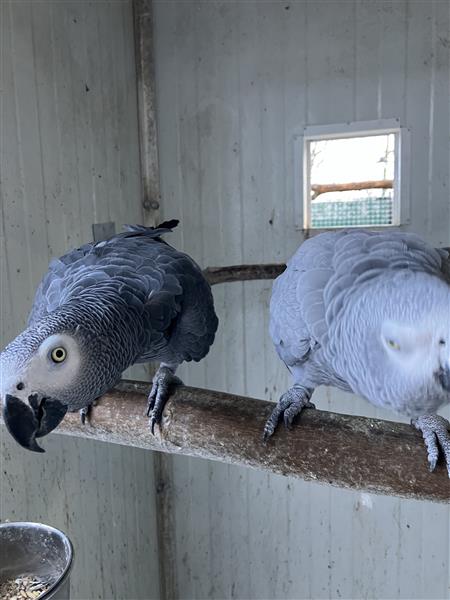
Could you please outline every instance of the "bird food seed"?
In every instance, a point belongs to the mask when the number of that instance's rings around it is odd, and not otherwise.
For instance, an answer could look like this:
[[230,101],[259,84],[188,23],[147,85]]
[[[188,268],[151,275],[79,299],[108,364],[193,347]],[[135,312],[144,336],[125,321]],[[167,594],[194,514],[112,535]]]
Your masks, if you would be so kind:
[[49,589],[53,582],[47,578],[43,579],[32,575],[24,575],[0,583],[0,600],[30,600],[39,598]]

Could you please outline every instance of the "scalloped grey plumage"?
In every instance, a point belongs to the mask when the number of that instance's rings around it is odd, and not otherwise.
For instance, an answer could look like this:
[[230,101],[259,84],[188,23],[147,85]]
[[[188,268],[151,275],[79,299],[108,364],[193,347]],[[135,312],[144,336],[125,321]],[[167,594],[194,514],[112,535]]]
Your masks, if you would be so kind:
[[448,277],[448,252],[432,247],[415,234],[404,232],[372,232],[361,230],[322,233],[304,242],[288,263],[286,270],[274,283],[270,307],[270,331],[277,353],[292,373],[295,384],[307,389],[308,398],[317,385],[328,385],[360,394],[373,403],[412,416],[433,412],[442,404],[450,400],[449,394],[431,392],[427,382],[419,389],[413,389],[387,361],[378,342],[380,324],[388,318],[413,322],[430,313],[439,305],[447,315],[450,292]]
[[58,399],[73,410],[85,407],[117,382],[124,370],[133,364],[152,360],[177,365],[184,361],[199,361],[207,354],[214,339],[218,324],[211,289],[197,264],[187,255],[173,248],[161,239],[161,235],[170,231],[179,221],[170,221],[155,228],[128,225],[128,230],[102,242],[87,244],[52,261],[36,293],[27,329],[8,345],[0,356],[5,372],[25,364],[48,336],[56,332],[68,332],[76,337],[83,351],[82,371],[71,389],[58,390]]

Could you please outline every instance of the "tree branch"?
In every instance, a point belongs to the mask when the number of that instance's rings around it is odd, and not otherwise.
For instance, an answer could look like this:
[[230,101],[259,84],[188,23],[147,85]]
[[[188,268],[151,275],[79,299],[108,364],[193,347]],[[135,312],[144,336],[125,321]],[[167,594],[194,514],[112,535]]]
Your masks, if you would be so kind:
[[286,269],[286,264],[271,263],[273,264],[260,264],[242,265],[218,267],[209,267],[203,270],[203,274],[211,285],[228,282],[255,280],[259,280],[274,279]]
[[338,414],[316,410],[305,410],[293,431],[288,432],[281,426],[267,445],[262,442],[263,426],[273,407],[272,403],[209,390],[180,386],[167,403],[163,416],[162,429],[152,436],[144,413],[149,385],[135,382],[123,382],[119,387],[104,396],[92,411],[91,424],[81,425],[78,414],[67,415],[57,432],[127,445],[221,461],[232,464],[262,469],[276,473],[330,484],[334,486],[446,503],[450,503],[450,483],[445,468],[440,464],[434,473],[428,472],[426,451],[420,433],[404,424]]
[[[450,503],[450,484],[445,467],[440,463],[434,473],[429,473],[425,447],[420,433],[404,424],[306,409],[293,431],[288,432],[281,426],[267,445],[262,442],[263,426],[273,407],[272,403],[210,390],[181,386],[175,391],[165,408],[161,429],[152,437],[145,415],[146,403],[149,386],[142,383],[125,381],[101,398],[98,405],[93,408],[89,424],[81,425],[78,414],[68,414],[58,428],[59,433],[160,451],[187,455],[270,471],[276,473],[330,484],[334,486],[410,498]],[[272,279],[284,271],[285,264],[269,264],[207,268],[204,272],[211,284],[258,279]]]
[[371,189],[393,189],[393,180],[371,180],[369,181],[357,182],[322,184],[312,184],[311,187],[313,200],[317,198],[320,194],[338,191],[338,192]]

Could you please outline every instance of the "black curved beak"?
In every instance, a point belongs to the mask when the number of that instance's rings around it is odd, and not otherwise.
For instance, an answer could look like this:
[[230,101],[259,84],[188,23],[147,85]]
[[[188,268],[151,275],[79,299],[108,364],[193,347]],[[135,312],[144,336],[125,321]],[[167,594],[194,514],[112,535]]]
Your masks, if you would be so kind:
[[437,375],[439,382],[443,388],[445,390],[449,392],[450,392],[450,369],[449,367],[443,368],[445,367],[441,367]]
[[67,407],[57,400],[52,398],[44,398],[39,400],[37,395],[33,395],[29,396],[29,406],[14,396],[7,394],[5,398],[3,413],[5,424],[9,432],[16,441],[23,447],[29,450],[37,452],[46,452],[36,443],[36,438],[42,437],[57,427],[64,417],[67,411]]

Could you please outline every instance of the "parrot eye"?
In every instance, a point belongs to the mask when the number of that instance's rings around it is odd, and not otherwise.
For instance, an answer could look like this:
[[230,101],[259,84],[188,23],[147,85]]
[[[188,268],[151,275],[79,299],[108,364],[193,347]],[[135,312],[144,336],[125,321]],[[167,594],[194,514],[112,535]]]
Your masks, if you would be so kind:
[[50,355],[53,362],[57,363],[61,363],[65,360],[67,355],[66,350],[62,347],[57,347],[52,350]]
[[446,345],[446,341],[444,339],[440,339],[439,342],[440,345],[442,346]]
[[388,341],[387,339],[387,344],[392,348],[395,350],[399,350],[400,348],[399,344],[397,344],[394,340],[390,339]]

